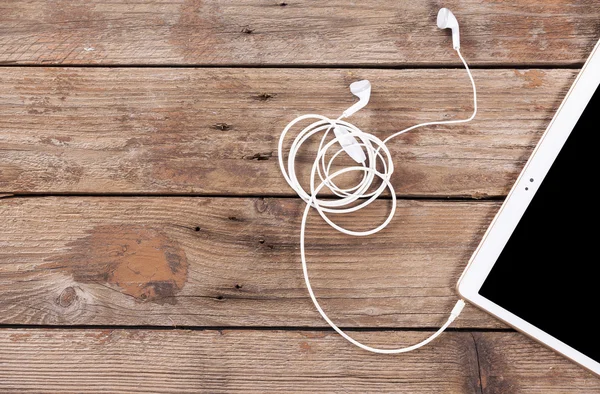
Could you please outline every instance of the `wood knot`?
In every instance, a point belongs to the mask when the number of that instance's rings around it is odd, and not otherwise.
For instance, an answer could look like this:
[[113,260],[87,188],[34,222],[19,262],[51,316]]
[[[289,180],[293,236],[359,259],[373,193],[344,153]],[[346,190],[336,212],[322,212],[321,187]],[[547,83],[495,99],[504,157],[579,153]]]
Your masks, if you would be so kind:
[[256,210],[260,213],[264,213],[268,208],[268,203],[266,199],[264,198],[258,198],[255,202],[255,206]]
[[61,293],[58,297],[56,301],[56,303],[60,306],[64,308],[67,308],[73,304],[78,298],[75,289],[72,287],[66,287]]

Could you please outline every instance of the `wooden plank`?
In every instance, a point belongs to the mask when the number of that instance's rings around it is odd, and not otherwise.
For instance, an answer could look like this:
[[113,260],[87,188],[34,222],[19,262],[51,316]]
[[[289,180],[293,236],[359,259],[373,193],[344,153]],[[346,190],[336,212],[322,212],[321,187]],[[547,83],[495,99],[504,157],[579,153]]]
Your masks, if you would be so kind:
[[[472,110],[471,88],[464,70],[404,70],[186,69],[12,68],[2,71],[0,104],[0,192],[67,193],[161,193],[215,195],[293,195],[277,167],[277,145],[280,132],[289,121],[304,113],[321,113],[335,117],[354,102],[347,87],[351,81],[367,78],[374,84],[371,104],[352,119],[358,126],[383,138],[401,129],[423,121],[466,118]],[[576,70],[474,70],[478,86],[480,110],[476,121],[466,125],[442,126],[413,131],[388,144],[397,164],[392,182],[400,196],[502,196],[506,194],[550,120],[576,75]],[[314,153],[308,147],[297,170],[306,175]]]
[[[115,393],[148,392],[170,393],[252,391],[263,392],[395,392],[418,393],[587,393],[600,391],[600,380],[581,368],[517,333],[489,333],[447,332],[433,344],[415,352],[397,356],[374,355],[354,348],[334,333],[315,331],[210,330],[200,331],[172,330],[78,330],[2,329],[0,335],[0,390],[13,392],[98,392],[108,390]],[[383,331],[355,333],[363,340],[378,346],[414,342],[424,337],[427,333]]]
[[[0,200],[0,292],[0,324],[208,326],[296,326],[326,327],[309,299],[302,275],[299,253],[299,226],[303,203],[297,199],[199,198],[48,197],[44,198],[8,198]],[[385,230],[372,237],[360,238],[346,236],[330,228],[317,215],[311,214],[307,231],[307,255],[313,286],[325,309],[341,327],[436,327],[443,323],[457,299],[454,285],[499,206],[499,202],[450,202],[400,201],[396,216]],[[389,209],[389,201],[382,201],[357,214],[333,219],[357,230],[380,224]],[[469,306],[455,323],[454,327],[504,327],[500,322]]]
[[10,64],[90,64],[287,65],[340,65],[455,65],[459,62],[452,50],[449,34],[436,28],[436,13],[441,6],[447,6],[455,12],[461,24],[462,50],[473,63],[481,65],[516,64],[540,64],[563,65],[583,62],[597,40],[600,11],[595,0],[574,1],[570,0],[533,0],[514,2],[468,0],[440,2],[399,2],[391,0],[367,1],[351,3],[341,0],[318,2],[302,0],[252,0],[240,2],[221,0],[185,0],[120,2],[77,0],[33,1],[3,0],[0,5],[0,61]]
[[[292,391],[323,392],[448,392],[477,393],[478,372],[472,337],[468,334],[451,334],[424,350],[402,357],[379,357],[347,346],[335,335],[328,332],[300,331],[249,331],[227,330],[216,331],[96,330],[0,330],[0,390],[47,392],[77,391],[148,392],[172,393],[249,391],[254,392],[288,392]],[[361,337],[378,344],[423,338],[424,333],[404,332],[360,333]]]

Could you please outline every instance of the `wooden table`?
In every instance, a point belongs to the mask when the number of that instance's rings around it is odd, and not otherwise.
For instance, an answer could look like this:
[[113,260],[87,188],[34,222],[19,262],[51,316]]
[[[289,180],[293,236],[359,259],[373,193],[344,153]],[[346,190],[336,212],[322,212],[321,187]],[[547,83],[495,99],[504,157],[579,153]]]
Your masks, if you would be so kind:
[[[223,0],[2,0],[0,8],[0,392],[132,392],[309,391],[499,393],[600,393],[599,379],[469,305],[450,330],[428,347],[403,356],[377,356],[354,348],[329,329],[311,304],[302,277],[299,253],[299,223],[303,205],[281,176],[277,163],[277,141],[283,126],[297,115],[314,112],[336,117],[353,102],[347,84],[367,77],[373,84],[372,101],[352,121],[381,137],[420,121],[465,118],[472,109],[469,83],[446,32],[436,29],[435,16],[440,6],[452,8],[461,23],[462,49],[479,87],[480,111],[475,121],[466,125],[432,127],[407,134],[389,144],[397,166],[393,181],[400,202],[396,217],[387,229],[373,237],[357,239],[340,235],[313,214],[308,224],[308,257],[315,290],[334,320],[370,345],[391,346],[415,343],[441,324],[456,300],[455,282],[600,34],[600,8],[596,0],[456,1],[443,2],[263,0],[227,1]],[[378,222],[389,208],[389,199],[354,216],[340,219],[342,223],[366,225]],[[312,156],[304,152],[305,170]]]

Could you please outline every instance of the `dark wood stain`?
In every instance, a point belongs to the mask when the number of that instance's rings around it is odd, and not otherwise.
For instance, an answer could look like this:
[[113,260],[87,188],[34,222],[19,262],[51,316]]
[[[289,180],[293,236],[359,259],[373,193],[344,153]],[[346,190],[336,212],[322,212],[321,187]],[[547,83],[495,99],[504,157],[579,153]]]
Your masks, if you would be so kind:
[[[70,252],[54,261],[45,264],[42,268],[60,270],[73,276],[76,281],[83,283],[106,283],[116,287],[123,293],[142,301],[150,301],[158,303],[176,303],[176,295],[186,283],[188,272],[188,262],[185,252],[171,239],[157,229],[134,225],[106,225],[93,228],[88,235],[68,244]],[[65,307],[71,304],[76,296],[73,288],[64,290],[57,302]]]

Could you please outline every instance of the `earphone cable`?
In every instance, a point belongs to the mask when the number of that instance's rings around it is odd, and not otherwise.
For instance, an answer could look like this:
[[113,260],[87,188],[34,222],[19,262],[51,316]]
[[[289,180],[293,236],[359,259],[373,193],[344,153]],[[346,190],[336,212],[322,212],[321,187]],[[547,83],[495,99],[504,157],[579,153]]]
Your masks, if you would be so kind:
[[[300,116],[290,122],[283,130],[278,144],[278,158],[281,171],[287,182],[306,203],[301,223],[300,242],[301,259],[304,279],[311,299],[317,310],[326,322],[346,340],[363,349],[374,353],[389,354],[405,353],[420,348],[438,337],[458,316],[466,304],[460,299],[454,306],[447,321],[431,336],[412,346],[394,349],[381,349],[365,345],[351,337],[334,323],[322,309],[313,291],[309,277],[305,251],[305,237],[307,220],[311,207],[316,209],[322,218],[331,226],[342,233],[355,236],[367,236],[378,232],[387,226],[394,216],[397,204],[395,191],[390,181],[394,168],[392,158],[386,143],[396,137],[414,129],[427,126],[465,123],[473,120],[477,112],[477,95],[475,83],[470,70],[459,49],[455,50],[464,65],[473,89],[473,114],[465,119],[427,122],[412,126],[390,135],[383,141],[371,134],[364,132],[354,125],[343,120],[343,115],[335,119],[313,114]],[[349,230],[333,222],[326,214],[331,213],[343,214],[357,211],[372,203],[384,192],[386,188],[390,191],[392,206],[388,215],[382,224],[372,229],[364,231]],[[327,162],[326,157],[328,151],[335,145],[340,146],[341,142],[338,136],[326,143],[330,131],[337,127],[343,127],[354,137],[361,141],[357,144],[366,151],[367,160],[359,165],[349,167],[330,173],[332,163],[345,149],[338,149]],[[304,190],[297,178],[295,168],[296,156],[302,144],[314,135],[323,132],[316,157],[311,168],[310,185],[310,193]],[[298,123],[308,119],[316,120],[297,134],[289,150],[286,169],[283,157],[283,142],[290,129]],[[362,172],[362,180],[355,186],[343,189],[335,184],[334,179],[339,176],[351,172]],[[340,199],[318,199],[318,193],[326,187]],[[382,182],[374,191],[369,192],[376,177]],[[377,170],[377,163],[381,163],[383,171]],[[321,182],[316,187],[315,182],[317,175]]]

